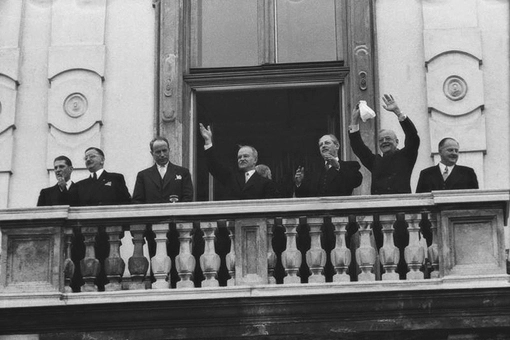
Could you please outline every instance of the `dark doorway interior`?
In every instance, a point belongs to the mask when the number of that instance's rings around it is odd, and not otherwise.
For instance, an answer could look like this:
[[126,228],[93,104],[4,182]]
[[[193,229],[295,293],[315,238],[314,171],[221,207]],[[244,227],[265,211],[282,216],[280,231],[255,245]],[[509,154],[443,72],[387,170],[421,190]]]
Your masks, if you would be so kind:
[[[323,165],[318,150],[318,140],[323,134],[334,133],[340,140],[340,86],[316,86],[299,88],[198,92],[196,96],[197,101],[197,120],[205,125],[211,125],[213,132],[213,142],[221,160],[234,169],[237,168],[237,157],[238,145],[246,144],[254,146],[259,152],[258,164],[266,164],[271,168],[273,179],[278,185],[284,197],[292,197],[292,180],[295,169],[300,165],[310,172]],[[203,138],[197,132],[197,171],[196,186],[197,190],[196,201],[209,201],[209,177],[203,153]],[[214,200],[220,200],[224,197],[222,184],[214,182]]]

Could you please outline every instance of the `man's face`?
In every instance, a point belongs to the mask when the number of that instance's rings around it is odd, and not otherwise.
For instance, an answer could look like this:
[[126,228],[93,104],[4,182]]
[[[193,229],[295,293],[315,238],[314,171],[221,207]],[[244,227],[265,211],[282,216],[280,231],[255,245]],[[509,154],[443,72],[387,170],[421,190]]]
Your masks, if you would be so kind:
[[85,158],[85,164],[90,173],[95,172],[103,168],[104,163],[104,159],[103,158],[96,150],[92,149],[86,152],[85,155],[84,160]]
[[441,158],[441,162],[446,165],[449,166],[455,165],[458,159],[459,155],[459,145],[456,141],[448,139],[439,150],[439,154]]
[[59,178],[63,178],[66,182],[70,180],[71,174],[73,170],[73,166],[68,166],[64,160],[58,160],[54,162],[54,170],[57,181]]
[[242,147],[238,152],[238,165],[239,169],[246,172],[251,170],[255,168],[257,160],[252,149],[249,147]]
[[162,140],[158,140],[154,142],[152,151],[151,152],[152,155],[154,160],[158,165],[163,166],[168,163],[169,159],[169,148],[166,142]]
[[384,154],[390,154],[396,151],[397,150],[398,140],[394,132],[390,130],[382,130],[379,135],[379,141],[378,139],[380,151]]
[[334,157],[338,157],[339,144],[338,146],[330,135],[326,135],[322,137],[321,137],[319,141],[319,148],[320,152],[324,159],[325,157],[326,159],[326,155],[329,155]]

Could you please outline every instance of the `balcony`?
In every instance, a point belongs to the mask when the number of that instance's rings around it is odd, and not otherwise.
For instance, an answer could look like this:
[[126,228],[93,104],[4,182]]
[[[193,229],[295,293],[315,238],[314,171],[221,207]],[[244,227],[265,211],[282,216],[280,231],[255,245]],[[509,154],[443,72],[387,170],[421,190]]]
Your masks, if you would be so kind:
[[288,339],[449,339],[505,338],[510,332],[510,288],[504,241],[504,225],[508,219],[509,191],[468,190],[409,195],[367,196],[246,201],[200,202],[173,204],[87,207],[71,208],[67,206],[0,210],[0,224],[2,235],[0,282],[0,334],[34,336],[41,339],[201,339],[255,338]]

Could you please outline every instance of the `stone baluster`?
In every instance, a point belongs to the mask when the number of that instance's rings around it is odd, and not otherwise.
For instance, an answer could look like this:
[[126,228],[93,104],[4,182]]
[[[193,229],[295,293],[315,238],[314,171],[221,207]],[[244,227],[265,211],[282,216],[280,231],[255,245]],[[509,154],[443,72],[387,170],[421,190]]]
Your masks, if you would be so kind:
[[309,268],[311,274],[308,280],[309,283],[321,283],[325,282],[325,277],[323,274],[324,267],[326,262],[326,253],[324,249],[322,249],[321,242],[321,237],[322,233],[321,228],[324,223],[324,218],[308,218],[307,222],[310,228],[310,232],[311,244],[310,249],[306,253],[306,262]]
[[99,261],[95,255],[95,239],[98,232],[98,227],[82,227],[81,230],[82,234],[84,237],[85,250],[85,254],[84,258],[80,262],[80,267],[82,275],[84,281],[84,285],[80,288],[82,292],[96,292],[98,289],[94,282],[96,278],[100,271],[101,266]]
[[395,215],[380,215],[379,220],[382,225],[383,239],[383,246],[379,249],[380,259],[382,264],[385,272],[382,276],[382,280],[399,280],[399,275],[396,271],[400,258],[400,253],[398,248],[394,244],[394,230],[393,226],[396,220]]
[[235,269],[236,263],[235,240],[235,225],[234,221],[226,221],[226,226],[229,232],[230,246],[230,252],[226,256],[226,265],[230,278],[227,282],[227,286],[235,286]]
[[433,270],[430,274],[430,278],[439,278],[439,251],[437,241],[438,234],[437,223],[437,214],[429,214],[429,220],[431,225],[432,237],[432,244],[428,247],[427,251],[429,260],[431,263]]
[[266,221],[267,229],[267,253],[268,275],[268,284],[276,284],[276,280],[274,276],[274,273],[277,261],[277,257],[272,245],[273,235],[273,230],[275,226],[274,219],[269,219]]
[[356,218],[360,227],[359,231],[360,233],[360,247],[356,251],[356,259],[359,266],[362,272],[358,276],[358,281],[375,281],[375,275],[373,272],[373,268],[376,261],[376,251],[371,244],[371,224],[373,221],[373,216],[360,216]]
[[192,255],[191,248],[192,237],[191,234],[193,230],[193,222],[187,223],[177,223],[176,228],[179,233],[179,243],[180,241],[179,253],[175,259],[175,263],[176,269],[180,279],[176,284],[176,288],[194,288],[193,275],[195,269],[196,263],[195,257]]
[[[124,229],[124,235],[121,240],[120,253],[121,258],[123,259],[124,263],[128,263],[129,259],[132,255],[134,251],[134,247],[132,234],[131,234],[130,230]],[[122,289],[125,290],[129,289],[132,281],[128,266],[125,266],[124,272],[122,276]]]
[[156,249],[156,253],[151,259],[151,264],[154,277],[156,281],[152,285],[152,289],[166,289],[170,287],[170,282],[166,280],[171,269],[171,260],[167,253],[167,234],[169,230],[169,226],[168,223],[163,223],[161,224],[153,224],[152,229],[155,234]]
[[128,261],[128,268],[131,275],[131,282],[128,289],[132,290],[137,289],[145,289],[144,279],[146,275],[147,271],[149,267],[149,262],[143,253],[143,246],[145,242],[144,237],[144,233],[147,226],[143,225],[131,225],[130,229],[133,237],[134,250],[133,251],[133,256],[130,257]]
[[331,260],[334,267],[336,273],[333,277],[333,282],[350,282],[350,277],[347,273],[347,270],[351,262],[351,253],[350,249],[346,245],[345,239],[346,231],[346,227],[348,223],[348,217],[332,217],[332,223],[335,228],[335,232],[336,241],[335,248],[331,252]]
[[296,283],[300,283],[301,281],[298,275],[302,260],[301,252],[297,248],[296,238],[297,234],[297,228],[299,224],[299,218],[282,218],[282,223],[286,230],[286,249],[282,253],[282,264],[287,274],[284,279],[284,284]]
[[147,260],[148,265],[147,268],[143,282],[144,282],[144,288],[142,289],[151,289],[152,287],[151,274],[151,266],[152,268],[151,258],[149,252],[148,241],[146,235],[146,233],[144,233],[144,243],[142,248],[143,250],[143,255]]
[[108,281],[108,282],[105,286],[105,291],[116,291],[122,289],[121,284],[122,276],[124,272],[125,268],[125,263],[120,256],[120,237],[122,230],[122,226],[108,226],[105,230],[108,236],[109,248],[110,249],[108,258],[105,259],[105,271]]
[[409,245],[405,248],[404,255],[407,264],[410,270],[405,277],[409,280],[413,280],[424,279],[424,273],[420,271],[425,259],[425,251],[424,247],[420,244],[419,237],[419,231],[420,231],[418,215],[414,214],[406,214],[405,217],[409,225],[408,232],[409,230]]
[[215,242],[215,232],[217,229],[217,222],[201,222],[200,227],[204,234],[203,238],[205,242],[204,248],[204,252],[200,258],[200,264],[205,278],[202,282],[202,287],[216,287],[220,285],[217,279],[217,274],[220,267],[220,258],[218,254],[216,254],[214,240]]
[[64,293],[71,293],[72,289],[70,286],[75,270],[75,265],[71,258],[71,247],[73,239],[73,231],[72,227],[66,227],[64,231],[65,241],[65,245],[64,276]]

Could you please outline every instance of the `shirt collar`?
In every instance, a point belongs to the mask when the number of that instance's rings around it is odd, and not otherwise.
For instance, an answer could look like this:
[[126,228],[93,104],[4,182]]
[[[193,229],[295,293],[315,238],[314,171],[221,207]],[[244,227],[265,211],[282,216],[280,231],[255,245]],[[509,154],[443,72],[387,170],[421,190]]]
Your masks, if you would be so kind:
[[167,169],[169,162],[166,163],[166,164],[162,166],[156,163],[156,164],[158,168],[162,168]]
[[455,166],[455,165],[448,166],[442,163],[442,162],[438,162],[440,163],[438,164],[440,168],[442,174],[445,170],[445,168],[448,168],[448,173],[452,173],[451,172]]
[[[95,172],[98,179],[99,179],[102,174],[104,171],[104,169],[102,168],[100,169]],[[91,177],[93,177],[93,173],[91,173]]]
[[251,178],[251,177],[254,173],[257,170],[253,169],[245,172],[245,176],[247,179]]

